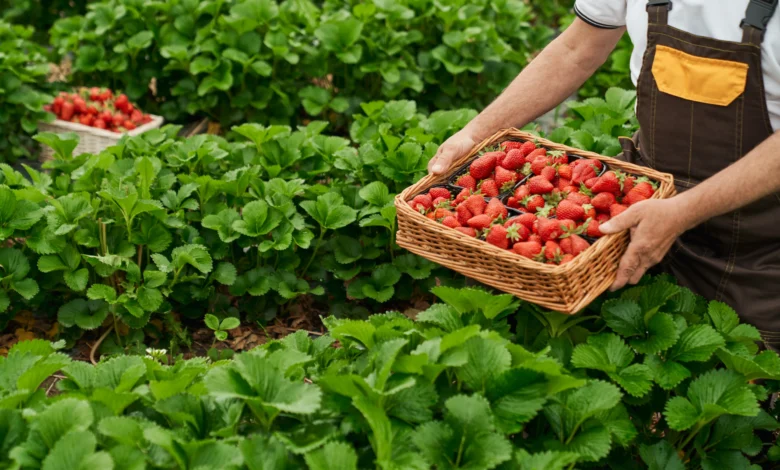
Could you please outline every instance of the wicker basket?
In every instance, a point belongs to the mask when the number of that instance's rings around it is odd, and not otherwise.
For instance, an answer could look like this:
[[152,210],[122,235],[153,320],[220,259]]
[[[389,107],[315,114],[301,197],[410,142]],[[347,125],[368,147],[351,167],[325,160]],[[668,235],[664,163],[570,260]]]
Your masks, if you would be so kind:
[[[615,279],[618,263],[628,244],[628,232],[603,237],[569,263],[558,266],[541,264],[460,233],[429,219],[413,209],[407,202],[415,196],[433,186],[448,181],[449,175],[428,175],[396,196],[395,200],[398,216],[397,244],[412,252],[498,289],[552,310],[572,314],[581,310],[607,289]],[[482,148],[508,140],[532,140],[549,149],[565,151],[574,155],[601,160],[612,168],[638,175],[644,175],[659,183],[659,187],[652,198],[668,198],[675,194],[673,176],[615,159],[557,144],[516,129],[508,129],[499,132],[479,144],[468,154],[454,164],[453,169],[474,158]]]
[[[50,123],[39,123],[39,132],[65,133],[70,132],[77,133],[80,139],[78,144],[73,153],[74,156],[86,153],[91,153],[96,154],[117,143],[124,134],[109,131],[58,119]],[[160,128],[163,123],[163,117],[151,115],[153,120],[126,133],[131,136],[135,136],[143,133],[149,130]],[[45,160],[51,159],[54,150],[47,146],[42,146],[41,157]]]

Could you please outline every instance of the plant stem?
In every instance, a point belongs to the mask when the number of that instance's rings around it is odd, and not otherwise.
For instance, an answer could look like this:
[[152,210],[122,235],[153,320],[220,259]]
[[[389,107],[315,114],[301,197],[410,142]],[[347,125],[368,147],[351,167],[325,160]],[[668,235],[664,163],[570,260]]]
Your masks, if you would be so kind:
[[301,274],[301,278],[305,275],[316,256],[321,244],[327,229],[325,229],[321,226],[320,236],[319,236],[318,240],[311,257],[303,270]]
[[143,245],[138,245],[137,250],[137,261],[139,269],[139,271],[142,267],[143,255]]
[[678,453],[682,451],[685,447],[698,433],[703,427],[705,425],[702,423],[698,423],[693,430],[677,449]]
[[460,466],[461,461],[464,448],[465,440],[466,437],[464,432],[464,434],[461,439],[456,460],[455,465],[456,468]]

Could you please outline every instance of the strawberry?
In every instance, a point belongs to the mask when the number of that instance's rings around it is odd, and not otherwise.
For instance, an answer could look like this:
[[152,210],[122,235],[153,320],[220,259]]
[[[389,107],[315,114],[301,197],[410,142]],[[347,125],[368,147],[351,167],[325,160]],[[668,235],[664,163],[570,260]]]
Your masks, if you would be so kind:
[[523,144],[522,142],[514,141],[505,141],[500,144],[500,148],[506,152],[507,152],[507,154],[513,150],[519,150],[522,148]]
[[521,185],[516,189],[514,193],[514,197],[518,200],[522,200],[528,196],[530,195],[530,191],[527,185]]
[[423,212],[431,209],[433,205],[432,200],[430,196],[425,194],[421,194],[413,198],[411,206],[416,210]]
[[572,167],[569,164],[565,163],[564,164],[560,164],[557,169],[558,173],[558,175],[562,178],[570,180],[572,179],[573,173]]
[[638,191],[636,187],[630,191],[622,200],[622,204],[627,205],[632,205],[642,201],[647,200],[647,198],[643,195],[641,190]]
[[616,174],[612,171],[609,171],[597,179],[597,181],[589,188],[595,193],[609,192],[615,194],[620,194],[621,192],[620,182]]
[[476,238],[477,234],[476,230],[474,228],[468,227],[456,227],[455,230],[459,231],[464,234],[468,236]]
[[543,250],[542,244],[538,241],[527,241],[523,242],[515,243],[512,249],[517,254],[524,257],[531,259],[537,258]]
[[542,243],[542,239],[541,238],[538,234],[534,233],[531,233],[528,238],[528,241],[536,242],[541,244]]
[[536,150],[536,146],[535,142],[527,141],[522,144],[521,149],[522,150],[524,155],[526,156],[530,154],[535,150]]
[[593,166],[587,163],[592,160],[578,160],[573,164],[572,177],[571,179],[573,184],[577,185],[586,181],[591,178],[595,178],[597,174]]
[[67,121],[70,121],[73,117],[75,113],[74,104],[68,101],[64,101],[61,108],[60,119]]
[[523,205],[529,212],[534,213],[539,209],[545,206],[544,198],[539,195],[531,195],[522,200]]
[[574,260],[574,256],[569,254],[565,254],[561,259],[559,264],[562,265],[563,265]]
[[88,126],[92,126],[94,122],[94,119],[92,115],[87,114],[83,114],[78,118],[80,124]]
[[502,152],[504,151],[497,153],[496,164],[497,167],[502,165],[502,164],[506,157],[506,152]]
[[615,196],[611,193],[599,193],[591,199],[591,203],[597,212],[608,213],[611,206],[617,202]]
[[491,244],[500,248],[505,249],[509,248],[509,241],[508,232],[506,228],[501,225],[493,225],[490,229],[486,237],[486,241]]
[[634,191],[648,199],[654,195],[655,191],[651,183],[644,181],[640,182],[637,182],[631,191]]
[[480,185],[480,190],[483,195],[487,197],[496,197],[500,194],[498,185],[495,180],[491,179],[487,179],[482,181]]
[[544,254],[545,258],[549,260],[553,260],[557,257],[561,257],[562,253],[561,249],[558,243],[550,240],[545,242],[544,249]]
[[463,188],[458,194],[454,202],[455,205],[458,205],[465,201],[471,194],[471,190],[467,188]]
[[613,204],[610,208],[610,218],[613,218],[617,216],[623,212],[629,207],[621,204]]
[[457,228],[461,226],[461,225],[455,217],[451,216],[446,216],[442,221],[442,225],[452,228]]
[[523,154],[522,150],[517,149],[509,150],[506,156],[501,163],[501,165],[504,169],[515,171],[521,168],[525,163],[525,158]]
[[465,174],[458,178],[455,183],[457,186],[468,189],[472,191],[476,191],[477,183],[474,177],[469,174]]
[[605,214],[601,213],[603,214],[597,214],[596,220],[601,224],[605,223],[611,219],[609,218],[611,218],[609,214]]
[[[542,170],[540,175],[545,178],[549,181],[553,182],[554,178],[556,178],[556,171],[553,167],[549,166],[545,166]],[[559,185],[555,184],[553,185],[556,187]]]
[[518,200],[518,199],[513,196],[511,196],[507,198],[506,206],[511,208],[518,209],[520,208],[520,204]]
[[526,227],[530,230],[533,230],[534,226],[537,221],[537,216],[532,213],[525,213],[515,218],[515,219]]
[[563,235],[577,232],[577,227],[576,222],[570,219],[558,219],[558,223]]
[[493,219],[489,216],[485,214],[475,216],[468,220],[467,224],[471,227],[478,230],[483,230],[491,226]]
[[108,127],[107,126],[104,120],[98,118],[94,121],[93,126],[96,128],[102,129],[106,129]]
[[480,215],[484,213],[485,208],[487,204],[484,199],[481,195],[476,194],[468,197],[464,203],[464,206],[467,207],[470,212],[475,215]]
[[581,205],[590,204],[592,199],[586,195],[579,192],[570,192],[566,197],[566,199]]
[[548,151],[544,148],[538,148],[526,155],[526,162],[532,163],[536,158],[541,156],[546,158],[547,152]]
[[549,219],[544,217],[538,217],[538,234],[542,240],[546,241],[556,239],[561,236],[563,232],[561,228],[560,223],[556,220]]
[[556,150],[556,151],[547,152],[549,156],[552,157],[552,163],[555,165],[568,164],[568,156],[565,152]]
[[596,238],[603,236],[603,233],[599,230],[600,223],[596,220],[591,220],[587,222],[585,234],[589,237]]
[[572,192],[568,189],[572,187],[571,185],[571,181],[568,179],[562,178],[558,178],[558,182],[556,186],[559,190],[566,192]]
[[495,181],[498,186],[503,191],[510,190],[514,185],[517,181],[518,175],[515,171],[511,171],[500,166],[497,166],[495,172]]
[[476,180],[480,180],[489,177],[494,170],[496,166],[497,154],[502,152],[487,152],[470,164],[469,171],[470,175]]
[[583,204],[582,207],[585,213],[584,218],[587,219],[592,219],[596,217],[596,211],[592,204]]
[[451,197],[451,192],[445,188],[439,187],[434,188],[430,188],[429,195],[432,199],[443,198],[449,200]]
[[599,178],[598,177],[595,177],[588,179],[583,183],[591,192],[595,193],[598,191],[593,191],[592,189],[593,187],[597,182]]
[[622,181],[623,194],[626,195],[632,190],[636,181],[636,178],[632,176],[626,176]]
[[474,215],[469,209],[466,205],[459,205],[456,209],[457,219],[460,225],[467,225],[469,219],[471,219]]
[[502,219],[507,218],[508,212],[506,208],[500,200],[496,198],[492,198],[488,203],[485,209],[484,214],[489,215],[493,219],[501,218]]
[[531,170],[534,175],[541,175],[544,168],[548,167],[550,162],[546,157],[538,157],[531,162]]
[[447,209],[443,208],[437,208],[432,212],[434,213],[434,217],[435,219],[440,220],[450,216],[454,216],[456,215]]
[[438,197],[433,200],[433,203],[432,203],[434,207],[445,207],[449,208],[451,206],[448,198],[440,197]]
[[101,91],[99,87],[93,87],[89,89],[89,92],[90,100],[97,101],[99,100]]
[[87,105],[84,99],[79,96],[76,96],[73,101],[75,112],[77,114],[86,114],[87,112]]
[[560,247],[564,254],[569,254],[575,256],[579,255],[583,251],[587,249],[590,245],[586,240],[575,234],[573,234],[568,237],[561,240],[560,243]]
[[575,220],[575,221],[582,220],[585,216],[585,211],[582,206],[570,200],[567,199],[560,202],[557,208],[557,214],[559,218]]
[[531,178],[530,178],[527,184],[531,194],[547,194],[551,192],[555,188],[549,180],[542,176],[536,176]]
[[503,226],[508,229],[508,231],[510,240],[514,241],[514,242],[527,240],[531,233],[530,229],[523,224],[523,223],[519,221],[519,216],[509,220]]

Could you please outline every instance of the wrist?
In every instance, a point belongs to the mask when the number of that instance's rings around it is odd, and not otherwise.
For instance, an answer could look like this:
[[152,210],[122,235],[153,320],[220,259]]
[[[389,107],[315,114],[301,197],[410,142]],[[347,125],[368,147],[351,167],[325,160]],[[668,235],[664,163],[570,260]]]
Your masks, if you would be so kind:
[[690,190],[679,194],[668,200],[670,204],[673,208],[676,215],[675,218],[680,233],[687,231],[699,225],[705,221],[708,217],[702,217],[702,211],[696,208],[701,208],[695,191]]

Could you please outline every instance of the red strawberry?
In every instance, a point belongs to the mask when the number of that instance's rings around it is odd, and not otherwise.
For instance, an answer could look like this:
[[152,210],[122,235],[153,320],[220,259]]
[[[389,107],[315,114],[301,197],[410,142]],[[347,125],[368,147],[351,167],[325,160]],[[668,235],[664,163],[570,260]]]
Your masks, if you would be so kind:
[[562,265],[563,265],[574,260],[574,256],[569,254],[565,254],[561,259],[559,264]]
[[550,219],[541,216],[538,220],[538,233],[542,240],[546,241],[559,238],[563,233],[559,221]]
[[573,184],[578,185],[582,183],[591,178],[595,178],[597,174],[593,166],[587,163],[590,160],[578,160],[573,164],[572,177],[571,179]]
[[600,223],[598,224],[602,224],[610,220],[610,218],[611,218],[609,214],[598,214],[596,218],[596,220]]
[[581,205],[590,204],[592,199],[586,195],[579,192],[572,192],[567,195],[566,199],[574,202]]
[[515,171],[511,171],[500,166],[497,166],[495,172],[495,181],[498,187],[505,191],[511,189],[517,181],[518,175]]
[[559,219],[558,222],[560,228],[563,234],[569,234],[575,232],[577,228],[576,222],[570,219]]
[[433,205],[431,197],[425,194],[423,194],[414,197],[411,204],[414,209],[423,212],[431,209]]
[[655,191],[651,183],[644,181],[635,184],[635,186],[630,191],[634,191],[648,199],[654,195]]
[[530,195],[530,191],[527,185],[523,185],[519,186],[514,192],[514,196],[517,200],[521,200],[525,198]]
[[534,233],[531,233],[528,238],[528,241],[540,243],[541,244],[542,243],[542,239],[541,238],[538,234]]
[[470,227],[456,227],[455,230],[459,231],[464,234],[471,237],[476,237],[477,233],[475,229]]
[[564,178],[570,180],[572,179],[573,173],[572,167],[568,164],[560,164],[557,169],[559,177]]
[[562,178],[558,178],[558,183],[556,186],[558,189],[564,192],[569,192],[568,189],[572,187],[571,185],[571,181],[568,179]]
[[537,221],[537,216],[532,213],[525,213],[515,218],[529,230],[533,230],[534,226]]
[[456,228],[461,226],[461,225],[455,217],[451,216],[446,216],[442,221],[442,225],[452,228]]
[[531,163],[531,170],[534,175],[541,175],[544,168],[548,167],[550,163],[546,157],[536,157]]
[[506,228],[501,225],[493,225],[488,233],[486,237],[486,241],[491,244],[500,248],[505,249],[509,248],[509,241],[508,232]]
[[522,150],[524,155],[527,156],[532,153],[536,149],[536,145],[534,142],[528,141],[526,143],[525,141],[521,147],[521,151]]
[[506,152],[507,152],[507,154],[513,150],[519,150],[522,148],[523,144],[522,142],[514,141],[505,141],[500,144],[500,148]]
[[93,124],[94,127],[97,128],[102,129],[106,129],[107,127],[106,122],[101,119],[96,119]]
[[469,174],[465,174],[457,179],[455,183],[457,186],[468,189],[472,191],[476,191],[477,183],[474,177]]
[[633,189],[636,179],[634,176],[626,176],[623,180],[623,194],[625,195]]
[[507,198],[506,206],[511,208],[518,209],[520,208],[520,204],[518,200],[513,196],[511,196]]
[[457,219],[460,225],[467,225],[469,219],[470,219],[474,216],[471,212],[466,205],[459,205],[456,209]]
[[567,164],[569,160],[565,152],[555,150],[557,151],[552,151],[547,154],[552,158],[552,163],[556,165]]
[[617,202],[615,196],[611,193],[599,193],[591,199],[591,203],[598,212],[607,213],[609,212],[611,206]]
[[475,216],[468,220],[467,224],[471,227],[478,230],[483,230],[491,226],[493,219],[489,216],[485,214]]
[[582,220],[585,216],[585,211],[582,206],[570,200],[566,199],[559,203],[557,210],[557,214],[559,218],[566,219],[570,219],[575,221]]
[[591,219],[595,218],[597,213],[596,212],[595,208],[590,204],[586,204],[582,205],[582,207],[585,213],[584,218],[585,219]]
[[622,200],[622,204],[627,205],[632,205],[642,201],[647,200],[646,198],[636,187],[630,191]]
[[447,217],[451,216],[455,216],[456,215],[447,209],[443,208],[436,208],[433,212],[434,215],[434,219],[441,220]]
[[451,207],[450,202],[448,198],[438,197],[433,200],[433,206],[436,207],[447,207],[447,208]]
[[531,195],[523,199],[522,203],[525,208],[530,212],[535,212],[539,209],[545,206],[545,202],[543,197],[539,195]]
[[434,200],[438,198],[444,198],[448,200],[451,198],[451,192],[445,188],[437,187],[438,188],[433,188],[429,191],[429,195]]
[[[541,176],[552,182],[556,177],[556,172],[554,168],[550,166],[547,166],[543,168],[541,172]],[[559,186],[556,184],[554,184],[555,187]]]
[[621,204],[613,204],[610,208],[610,218],[613,218],[625,211],[629,207]]
[[92,126],[94,122],[94,119],[92,115],[88,114],[83,114],[78,118],[80,124],[88,126]]
[[545,258],[549,260],[553,260],[557,257],[562,257],[562,252],[560,247],[558,243],[550,240],[545,242],[544,251]]
[[492,198],[488,203],[485,209],[484,214],[489,215],[493,219],[502,218],[502,219],[507,217],[508,212],[506,208],[500,200],[496,198]]
[[531,233],[530,230],[516,218],[511,219],[504,224],[504,227],[508,229],[509,239],[515,242],[527,240]]
[[616,174],[612,171],[609,171],[597,179],[597,181],[589,188],[595,193],[609,192],[615,194],[620,194],[621,190],[620,182]]
[[513,251],[517,254],[524,257],[531,259],[537,258],[542,251],[543,247],[539,241],[527,241],[523,242],[515,243],[513,247]]
[[496,165],[497,167],[502,165],[502,164],[506,157],[506,152],[502,151],[498,153],[497,152]]
[[588,179],[583,183],[585,186],[587,188],[591,190],[591,192],[595,192],[596,191],[592,191],[592,187],[595,185],[598,180],[598,177],[595,177]]
[[489,177],[496,167],[497,159],[498,154],[504,152],[488,152],[478,158],[470,165],[469,170],[470,175],[476,180],[480,180]]
[[520,169],[525,163],[525,158],[522,150],[517,149],[513,149],[508,151],[507,155],[501,163],[502,167],[508,170],[512,170],[514,171]]
[[487,204],[482,196],[474,194],[468,197],[464,203],[465,207],[467,207],[470,212],[475,215],[480,215],[484,213],[485,208]]
[[547,194],[553,191],[554,187],[549,180],[542,176],[537,176],[530,178],[527,184],[529,190],[531,194]]
[[586,230],[585,234],[590,237],[594,238],[598,238],[604,235],[599,229],[600,223],[596,220],[590,220],[587,224]]
[[542,156],[546,157],[548,151],[544,148],[538,148],[526,155],[526,162],[532,163],[537,157]]
[[561,250],[566,254],[570,254],[574,256],[579,255],[583,251],[587,249],[590,245],[589,243],[578,235],[573,234],[559,241]]
[[458,194],[454,202],[455,205],[458,205],[465,201],[471,194],[471,190],[467,188],[463,188]]
[[485,179],[480,185],[480,190],[483,195],[487,197],[496,197],[500,194],[498,185],[495,180],[491,179]]
[[68,101],[64,101],[61,108],[60,119],[62,120],[69,121],[74,117],[75,111],[73,103]]

